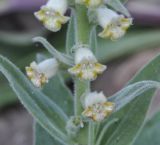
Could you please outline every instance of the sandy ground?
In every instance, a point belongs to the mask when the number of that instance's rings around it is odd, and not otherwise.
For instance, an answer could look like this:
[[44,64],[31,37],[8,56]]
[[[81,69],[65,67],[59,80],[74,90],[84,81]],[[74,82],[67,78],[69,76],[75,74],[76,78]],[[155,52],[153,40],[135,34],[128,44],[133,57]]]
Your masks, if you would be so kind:
[[[156,55],[160,50],[160,49],[156,49],[154,50],[150,50],[136,54],[128,58],[122,60],[118,60],[110,63],[108,65],[108,70],[100,77],[94,82],[93,83],[93,89],[95,89],[99,91],[103,90],[107,96],[112,94],[124,86],[124,85],[139,69]],[[33,140],[32,135],[32,127],[33,121],[32,117],[25,111],[25,109],[19,104],[7,108],[0,111],[0,145],[31,145]],[[154,106],[155,106],[159,105],[155,102],[160,102],[160,95],[157,95],[156,101],[154,102]]]

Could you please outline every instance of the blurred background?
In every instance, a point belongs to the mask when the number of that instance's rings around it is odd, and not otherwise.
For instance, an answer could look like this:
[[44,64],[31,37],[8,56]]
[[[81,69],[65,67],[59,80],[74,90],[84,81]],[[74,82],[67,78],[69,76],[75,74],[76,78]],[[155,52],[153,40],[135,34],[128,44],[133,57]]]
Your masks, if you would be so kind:
[[[107,64],[108,68],[105,73],[92,83],[93,88],[99,91],[103,90],[107,96],[111,95],[123,87],[128,80],[142,67],[160,52],[160,0],[130,0],[126,5],[134,19],[134,24],[125,37],[117,41],[113,42],[109,40],[105,40],[99,39],[98,43],[99,49],[97,55],[100,61]],[[0,53],[8,58],[24,71],[24,67],[36,58],[36,54],[47,53],[45,49],[40,45],[32,43],[32,38],[36,36],[42,36],[47,38],[55,47],[61,51],[64,51],[65,45],[65,34],[67,26],[66,24],[61,31],[57,33],[51,33],[44,28],[38,20],[34,18],[33,12],[37,11],[45,2],[47,0],[0,0]],[[13,92],[10,88],[8,83],[0,73],[0,145],[31,145],[33,140],[32,135],[32,129],[33,119],[26,111],[19,102]],[[153,101],[148,114],[148,117],[152,116],[159,108],[158,107],[160,100],[160,94],[158,91],[157,94]]]

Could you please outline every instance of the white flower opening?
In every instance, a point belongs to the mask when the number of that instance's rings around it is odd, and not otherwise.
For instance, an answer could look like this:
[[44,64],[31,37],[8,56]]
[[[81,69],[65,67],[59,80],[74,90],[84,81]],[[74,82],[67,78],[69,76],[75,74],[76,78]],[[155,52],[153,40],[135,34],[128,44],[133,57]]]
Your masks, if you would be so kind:
[[81,4],[83,4],[87,6],[88,7],[96,7],[102,4],[103,2],[103,0],[76,0],[76,3]]
[[99,92],[91,92],[93,93],[89,93],[86,97],[84,101],[85,110],[84,111],[82,114],[82,115],[91,119],[94,121],[98,122],[102,121],[112,113],[114,109],[115,105],[113,102],[108,102],[106,97],[104,96],[103,92],[97,93]]
[[32,62],[29,67],[26,67],[26,73],[28,77],[36,87],[42,87],[45,83],[49,82],[47,81],[56,74],[58,69],[58,63],[56,59],[52,58],[45,60],[38,64],[36,62]]
[[63,23],[64,25],[70,18],[66,16],[64,16],[65,12],[66,12],[68,7],[67,0],[61,0],[61,2],[58,0],[50,0],[45,4],[47,5],[42,6],[40,10],[37,12],[35,12],[35,14],[36,18],[42,22],[43,22],[44,26],[49,30],[55,32],[59,31],[61,28]]
[[99,63],[98,63],[96,58],[90,49],[83,47],[82,48],[78,48],[78,50],[76,50],[75,57],[75,66],[69,69],[68,71],[72,74],[80,78],[80,79],[89,80],[95,80],[97,77],[97,75],[102,73],[106,68],[107,67],[103,65]]
[[98,23],[103,29],[104,30],[100,33],[99,34],[100,37],[105,38],[109,38],[113,40],[117,39],[123,36],[124,36],[125,33],[132,23],[132,18],[126,18],[122,15],[117,14],[116,12],[104,6],[101,6],[103,7],[99,7],[96,11],[97,13],[97,17]]

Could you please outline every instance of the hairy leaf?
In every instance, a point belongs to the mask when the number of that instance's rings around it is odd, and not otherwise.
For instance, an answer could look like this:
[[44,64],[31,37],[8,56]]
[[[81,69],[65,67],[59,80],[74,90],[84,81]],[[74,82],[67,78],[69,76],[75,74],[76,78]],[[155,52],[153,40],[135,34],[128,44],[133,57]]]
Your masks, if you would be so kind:
[[97,36],[96,30],[96,26],[93,26],[90,33],[90,47],[94,53],[96,55],[98,47]]
[[122,4],[120,0],[108,0],[107,3],[107,4],[117,11],[123,14],[128,17],[130,17],[130,14],[123,4]]
[[44,46],[48,51],[51,55],[54,55],[52,56],[58,60],[58,61],[63,63],[67,65],[73,65],[73,62],[72,57],[71,57],[60,52],[53,47],[45,38],[41,37],[36,37],[32,40],[35,42],[39,42],[43,44]]
[[140,134],[137,138],[133,144],[134,145],[159,145],[160,143],[160,138],[159,140],[160,132],[160,113],[159,111],[156,115],[145,124]]
[[149,90],[154,88],[157,89],[155,88],[160,88],[160,83],[156,81],[142,81],[129,85],[121,90],[121,91],[118,92],[107,100],[115,102],[116,106],[115,112],[116,111],[117,111],[124,107],[125,105],[129,103],[138,96]]
[[35,118],[37,122],[41,124],[51,135],[55,137],[55,139],[60,141],[61,143],[65,144],[65,142],[69,142],[68,138],[66,136],[64,128],[65,128],[65,122],[68,118],[67,116],[59,106],[52,101],[38,89],[33,86],[30,82],[20,71],[17,67],[4,57],[0,56],[0,70],[5,76],[8,80],[12,88],[23,104],[28,110]]
[[77,27],[75,15],[75,10],[73,9],[71,9],[71,18],[69,23],[68,26],[66,37],[66,51],[69,55],[70,54],[72,53],[72,49],[73,47],[77,42]]
[[44,130],[37,122],[35,125],[35,132],[34,145],[63,145],[61,143],[56,140],[49,134],[47,134],[49,133],[45,131],[47,130]]
[[[119,120],[119,122],[110,127],[111,128],[104,133],[104,137],[101,142],[101,145],[127,145],[131,145],[132,142],[136,136],[140,129],[143,124],[145,117],[147,111],[152,97],[154,92],[155,91],[151,90],[139,95],[127,105],[118,111],[117,113],[113,114],[111,118],[109,119],[118,118]],[[160,76],[159,72],[160,70],[159,63],[160,59],[160,55],[159,55],[141,70],[129,83],[130,84],[134,83],[139,81],[146,80],[160,81]],[[105,122],[101,128],[102,129],[105,124]],[[125,91],[127,91],[126,94],[128,93],[128,89]],[[118,99],[118,95],[118,93],[116,98]],[[121,92],[119,95],[122,95]],[[121,96],[120,96],[120,97],[124,98]]]

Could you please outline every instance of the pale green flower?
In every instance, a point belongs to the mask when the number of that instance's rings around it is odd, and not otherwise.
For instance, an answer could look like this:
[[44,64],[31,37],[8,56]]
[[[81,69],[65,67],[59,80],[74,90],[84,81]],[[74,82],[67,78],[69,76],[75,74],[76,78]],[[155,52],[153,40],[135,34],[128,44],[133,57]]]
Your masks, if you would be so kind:
[[56,59],[52,58],[41,62],[42,63],[37,64],[36,62],[32,62],[29,67],[26,67],[26,73],[28,77],[36,87],[40,87],[44,85],[44,84],[48,82],[48,80],[56,74],[58,69],[58,63]]
[[102,121],[112,113],[114,109],[115,105],[113,102],[108,102],[107,99],[102,92],[99,93],[95,92],[91,92],[93,93],[89,93],[86,97],[84,103],[85,110],[83,110],[85,111],[81,114],[85,117],[92,119],[94,121],[98,122]]
[[117,14],[116,12],[112,10],[107,8],[108,7],[101,6],[103,7],[99,7],[96,11],[97,11],[97,17],[98,23],[103,29],[104,30],[100,33],[99,34],[100,37],[105,38],[109,38],[113,40],[120,38],[125,35],[126,32],[132,23],[132,18],[126,18],[122,15]]
[[37,12],[35,12],[35,14],[36,18],[42,22],[43,22],[44,25],[47,29],[51,31],[56,32],[60,30],[62,26],[62,24],[65,24],[70,18],[64,15],[67,10],[68,5],[67,4],[67,0],[61,0],[61,2],[58,0],[49,0],[46,5],[42,6],[40,10]]
[[95,80],[97,77],[97,75],[102,73],[106,68],[107,67],[103,65],[99,63],[98,63],[96,58],[90,49],[86,48],[80,48],[76,51],[75,56],[75,66],[69,69],[69,72],[74,75],[81,79],[88,80]]

